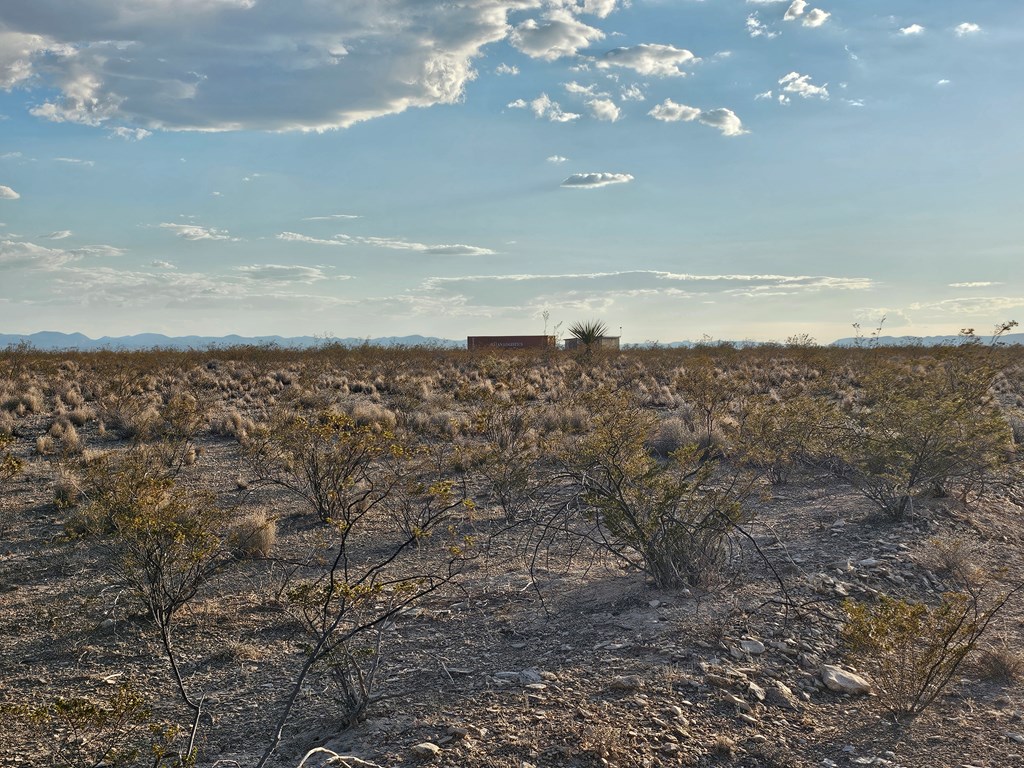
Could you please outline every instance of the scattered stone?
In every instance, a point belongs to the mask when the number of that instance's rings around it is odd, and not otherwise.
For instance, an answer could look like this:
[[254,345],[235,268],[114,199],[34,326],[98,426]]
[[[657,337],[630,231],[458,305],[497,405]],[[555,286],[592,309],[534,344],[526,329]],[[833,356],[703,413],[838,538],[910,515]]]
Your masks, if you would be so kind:
[[628,675],[624,676],[617,676],[610,681],[609,686],[612,690],[633,691],[640,690],[643,686],[643,680],[637,675]]
[[741,698],[727,692],[723,697],[725,701],[732,704],[743,712],[750,712],[752,708],[748,702]]
[[524,685],[537,684],[542,682],[543,678],[540,672],[534,668],[528,668],[518,672],[518,681]]
[[1006,732],[1005,735],[1009,740],[1020,744],[1024,744],[1024,735],[1018,733],[1010,732]]
[[737,719],[738,719],[749,725],[754,726],[758,725],[757,719],[749,714],[745,713],[741,713],[737,715]]
[[871,690],[871,685],[866,679],[854,673],[833,665],[826,664],[821,666],[820,672],[822,681],[826,687],[835,692],[851,694],[868,694]]
[[750,655],[759,655],[765,653],[765,645],[760,641],[752,639],[742,640],[739,645],[741,650]]
[[764,701],[766,696],[766,692],[764,688],[751,681],[747,685],[747,692],[759,701]]
[[414,756],[425,759],[431,759],[440,754],[442,750],[440,746],[431,742],[422,742],[411,747],[410,751]]

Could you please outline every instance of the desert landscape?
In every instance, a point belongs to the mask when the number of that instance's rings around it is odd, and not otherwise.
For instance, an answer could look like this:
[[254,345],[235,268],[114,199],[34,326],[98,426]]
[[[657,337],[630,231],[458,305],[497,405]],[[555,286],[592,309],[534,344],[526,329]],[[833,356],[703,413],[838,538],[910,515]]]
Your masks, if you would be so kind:
[[754,766],[1004,766],[1024,764],[1023,535],[1024,363],[1019,346],[990,345],[968,335],[957,346],[828,348],[798,343],[751,346],[707,344],[688,349],[484,351],[355,347],[59,352],[10,347],[0,355],[0,646],[0,764],[15,766]]

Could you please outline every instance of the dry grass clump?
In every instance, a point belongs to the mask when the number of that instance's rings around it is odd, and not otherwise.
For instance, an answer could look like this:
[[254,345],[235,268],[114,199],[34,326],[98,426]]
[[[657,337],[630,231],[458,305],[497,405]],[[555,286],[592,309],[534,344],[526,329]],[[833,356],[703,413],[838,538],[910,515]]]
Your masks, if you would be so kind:
[[397,422],[397,416],[393,411],[375,403],[360,402],[353,406],[350,415],[357,426],[370,426],[388,429],[393,429]]
[[1024,653],[1005,642],[983,649],[978,655],[975,664],[979,678],[988,681],[1006,684],[1012,684],[1024,679]]
[[71,471],[65,468],[58,469],[53,485],[53,494],[54,502],[58,508],[64,509],[76,506],[82,500],[82,493],[79,478]]
[[3,410],[5,411],[0,411],[0,437],[9,437],[13,435],[16,423],[14,418],[10,412]]
[[697,445],[700,441],[700,437],[686,420],[677,416],[673,416],[661,421],[654,434],[647,442],[648,449],[658,456],[666,457],[673,452],[685,446]]
[[261,509],[248,514],[240,520],[232,527],[228,540],[229,549],[234,557],[238,559],[262,559],[270,556],[276,542],[277,532],[276,520]]
[[22,392],[7,396],[0,404],[3,410],[11,412],[19,416],[30,414],[41,413],[44,409],[44,399],[39,390],[33,387]]
[[216,435],[233,438],[239,442],[243,442],[255,430],[255,424],[252,419],[245,417],[236,410],[232,409],[221,416],[214,419],[211,423],[211,431]]

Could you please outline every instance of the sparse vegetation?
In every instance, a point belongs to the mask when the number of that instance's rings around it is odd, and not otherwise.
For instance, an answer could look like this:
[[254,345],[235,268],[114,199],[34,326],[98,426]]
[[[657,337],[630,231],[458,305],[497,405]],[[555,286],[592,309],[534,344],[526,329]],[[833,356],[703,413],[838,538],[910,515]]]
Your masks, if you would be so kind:
[[[963,743],[992,763],[1014,764],[1011,713],[1021,708],[1021,606],[1016,598],[983,599],[1024,581],[1024,549],[1017,522],[1024,500],[1017,422],[1024,404],[1024,359],[1017,347],[822,349],[799,337],[776,347],[741,348],[720,344],[575,356],[550,351],[478,354],[432,349],[260,348],[190,352],[0,353],[0,680],[0,752],[26,764],[256,766],[287,768],[341,754],[353,765],[418,766],[412,745],[436,744],[438,764],[489,766],[792,765],[845,761],[836,744],[854,744],[860,757],[880,754],[877,703],[919,728],[913,739],[887,744],[909,768],[967,759]],[[826,691],[817,667],[847,653],[879,696],[839,698]],[[970,701],[1004,701],[983,723],[969,716]],[[916,715],[933,708],[943,731]]]

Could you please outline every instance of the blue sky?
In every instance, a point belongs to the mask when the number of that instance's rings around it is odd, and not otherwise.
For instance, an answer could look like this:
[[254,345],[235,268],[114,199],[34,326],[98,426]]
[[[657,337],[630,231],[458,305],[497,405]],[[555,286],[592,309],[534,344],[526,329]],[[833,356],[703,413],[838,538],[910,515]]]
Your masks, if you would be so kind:
[[769,340],[807,332],[824,342],[850,334],[854,322],[871,329],[884,314],[888,334],[938,335],[1024,317],[1022,153],[1024,4],[1002,0],[820,0],[463,0],[454,3],[423,0],[34,0],[0,4],[0,332],[79,331],[95,336],[133,333],[356,336],[539,333],[557,323],[599,318],[631,341],[713,338]]

